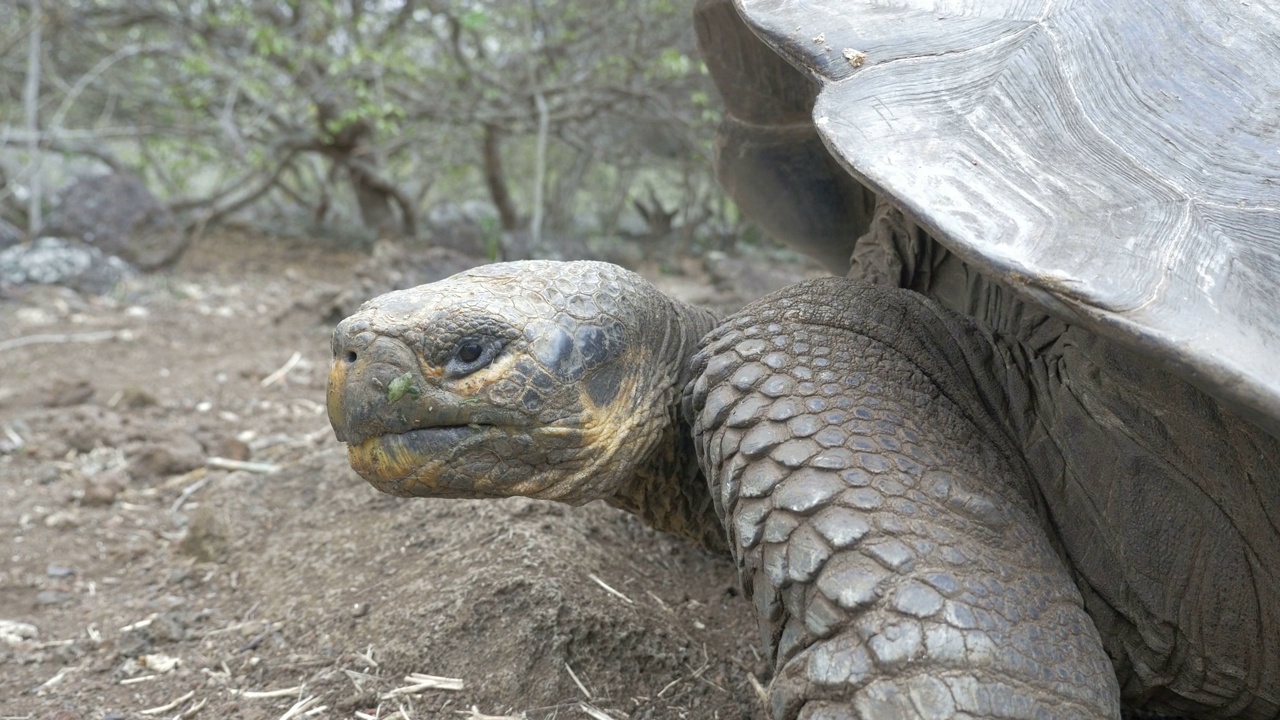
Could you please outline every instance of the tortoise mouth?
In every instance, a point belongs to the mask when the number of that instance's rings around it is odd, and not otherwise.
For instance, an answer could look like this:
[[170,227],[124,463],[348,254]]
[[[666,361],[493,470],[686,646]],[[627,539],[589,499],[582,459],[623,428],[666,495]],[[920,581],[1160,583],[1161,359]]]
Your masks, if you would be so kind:
[[457,462],[484,446],[496,435],[506,435],[516,428],[473,423],[464,425],[442,425],[417,428],[403,432],[379,434],[348,445],[348,458],[352,468],[364,479],[381,491],[400,496],[462,497],[476,497],[479,491],[473,479],[465,473],[458,473]]

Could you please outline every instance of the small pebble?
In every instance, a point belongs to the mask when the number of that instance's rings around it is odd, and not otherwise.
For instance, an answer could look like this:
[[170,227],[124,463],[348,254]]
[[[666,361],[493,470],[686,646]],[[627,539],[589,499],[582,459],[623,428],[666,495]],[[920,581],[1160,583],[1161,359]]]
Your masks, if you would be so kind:
[[37,606],[44,606],[64,604],[74,601],[76,598],[75,594],[59,591],[49,590],[37,592],[36,601]]
[[68,511],[56,511],[46,516],[44,520],[46,527],[57,529],[68,529],[78,527],[80,523],[78,516],[74,512]]

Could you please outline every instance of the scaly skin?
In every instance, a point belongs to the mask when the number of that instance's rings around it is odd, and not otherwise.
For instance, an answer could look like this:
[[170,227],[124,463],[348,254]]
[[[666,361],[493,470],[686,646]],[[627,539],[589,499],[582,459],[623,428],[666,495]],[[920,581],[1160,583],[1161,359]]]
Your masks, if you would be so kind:
[[687,397],[697,444],[746,586],[760,612],[762,633],[779,669],[770,693],[776,718],[1056,717],[1061,718],[1119,717],[1116,676],[1076,588],[1047,536],[1027,469],[993,410],[1002,402],[1003,388],[973,371],[991,367],[991,345],[975,327],[915,294],[831,278],[788,288],[744,309],[710,335],[694,364],[701,370]]
[[1046,535],[1033,489],[1010,439],[991,414],[1003,389],[975,378],[969,367],[991,355],[979,332],[916,296],[838,280],[804,284],[749,308],[713,333],[695,362],[696,340],[712,328],[711,316],[665,298],[634,274],[597,263],[518,263],[478,269],[442,282],[376,298],[336,329],[329,395],[330,418],[357,471],[377,487],[394,494],[452,497],[523,495],[575,503],[601,498],[714,548],[730,543],[777,667],[770,694],[776,718],[1001,717],[1118,717],[1116,678],[1078,593]]
[[519,495],[578,504],[600,499],[637,514],[658,528],[682,534],[712,548],[724,548],[724,535],[696,463],[691,433],[678,416],[685,360],[716,320],[710,313],[667,299],[636,274],[602,262],[561,264],[535,261],[481,267],[434,284],[384,295],[369,302],[335,329],[328,393],[329,416],[339,439],[348,443],[351,466],[378,489],[396,495],[438,497],[499,497]]

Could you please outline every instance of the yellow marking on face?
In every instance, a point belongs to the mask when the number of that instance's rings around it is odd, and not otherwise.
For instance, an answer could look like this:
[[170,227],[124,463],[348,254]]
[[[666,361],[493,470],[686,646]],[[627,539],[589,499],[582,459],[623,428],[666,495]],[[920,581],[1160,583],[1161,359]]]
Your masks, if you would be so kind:
[[331,420],[345,417],[343,404],[344,390],[346,384],[348,371],[348,363],[340,357],[332,362],[327,382],[326,397],[328,412]]
[[402,495],[414,485],[419,484],[433,485],[440,472],[439,465],[409,450],[392,436],[369,438],[358,444],[348,446],[348,457],[350,465],[355,471],[378,489],[393,494]]

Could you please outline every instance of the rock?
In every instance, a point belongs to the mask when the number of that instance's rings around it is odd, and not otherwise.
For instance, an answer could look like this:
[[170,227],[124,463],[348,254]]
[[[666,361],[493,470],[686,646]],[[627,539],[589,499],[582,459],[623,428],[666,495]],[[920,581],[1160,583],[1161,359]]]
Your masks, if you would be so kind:
[[351,314],[370,298],[395,290],[408,288],[437,281],[485,263],[484,259],[444,247],[414,248],[390,241],[383,240],[375,243],[371,256],[355,268],[356,286],[343,290],[322,287],[310,296],[297,302],[277,318],[277,322],[285,322],[291,314],[301,311],[325,324],[332,325]]
[[492,204],[476,201],[467,201],[460,203],[442,203],[434,206],[427,212],[427,222],[430,227],[431,241],[436,246],[469,255],[488,256],[493,248],[487,246],[498,241],[499,220]]
[[18,621],[0,619],[0,642],[12,645],[16,645],[26,640],[37,638],[39,632],[38,628],[34,625]]
[[437,281],[484,263],[481,257],[445,247],[414,248],[388,241],[380,241],[375,244],[370,258],[356,268],[356,276],[374,285],[387,287],[382,292],[412,287]]
[[228,552],[228,546],[225,527],[212,511],[202,506],[194,514],[187,529],[187,535],[179,542],[179,549],[199,562],[216,562],[224,560]]
[[122,390],[117,398],[114,398],[113,407],[119,407],[127,409],[137,409],[154,406],[159,403],[153,394],[143,389],[135,387],[131,387]]
[[250,459],[252,453],[248,444],[236,438],[228,437],[222,437],[208,445],[209,455],[236,461],[246,461]]
[[25,234],[15,226],[2,218],[0,218],[0,251],[19,244],[25,239]]
[[37,593],[35,602],[37,606],[59,605],[73,602],[78,598],[74,594],[62,591],[54,590],[44,590]]
[[98,446],[111,447],[118,447],[125,442],[129,435],[128,429],[125,425],[124,420],[119,414],[95,405],[82,405],[72,410],[64,431],[63,439],[70,448],[82,453],[88,453]]
[[101,294],[108,292],[124,279],[134,276],[137,272],[127,262],[84,243],[59,237],[48,236],[37,239],[34,243],[14,246],[0,251],[0,285],[62,285],[84,293]]
[[124,468],[116,468],[85,479],[82,488],[80,499],[81,505],[87,507],[103,507],[112,505],[118,496],[128,485],[128,475]]
[[78,514],[72,511],[63,511],[59,510],[51,513],[45,517],[44,522],[45,526],[52,529],[73,529],[79,527],[80,521]]
[[83,379],[74,381],[59,378],[54,380],[45,392],[42,404],[46,407],[66,407],[84,404],[94,395],[95,389],[89,381]]
[[133,452],[129,462],[128,471],[133,478],[143,481],[159,479],[187,472],[203,466],[205,457],[203,448],[195,439],[187,435],[176,435],[162,441],[145,444]]
[[59,204],[47,223],[51,233],[78,239],[97,247],[107,254],[118,256],[144,270],[153,270],[174,262],[186,247],[188,240],[168,210],[149,190],[140,178],[130,173],[115,173],[79,179],[59,193]]

